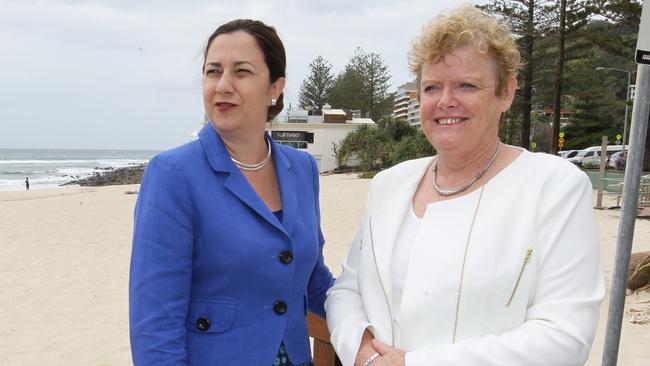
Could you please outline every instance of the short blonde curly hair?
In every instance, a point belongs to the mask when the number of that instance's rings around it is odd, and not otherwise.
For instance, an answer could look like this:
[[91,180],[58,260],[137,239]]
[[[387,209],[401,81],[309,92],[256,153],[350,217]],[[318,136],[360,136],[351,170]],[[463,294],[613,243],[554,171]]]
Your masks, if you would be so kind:
[[509,27],[506,23],[486,14],[471,4],[465,4],[455,9],[448,15],[439,15],[423,28],[421,35],[413,41],[409,55],[409,68],[417,76],[418,96],[422,69],[425,64],[438,62],[451,51],[455,48],[465,46],[472,46],[479,52],[491,56],[495,62],[495,68],[497,76],[496,95],[501,96],[507,95],[507,78],[516,77],[521,64],[521,56]]

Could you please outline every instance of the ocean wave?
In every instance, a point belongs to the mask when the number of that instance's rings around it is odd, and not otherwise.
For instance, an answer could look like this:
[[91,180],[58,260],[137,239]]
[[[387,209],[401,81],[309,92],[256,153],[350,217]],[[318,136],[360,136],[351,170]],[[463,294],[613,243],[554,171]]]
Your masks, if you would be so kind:
[[1,171],[0,169],[0,174],[5,175],[30,175],[45,174],[49,174],[56,173],[58,169],[52,169],[48,170],[39,170],[29,171],[25,170],[9,171]]
[[99,160],[97,159],[88,159],[84,160],[0,160],[0,165],[3,164],[72,164],[87,163]]
[[108,165],[112,164],[119,165],[129,165],[146,163],[150,159],[98,159],[86,159],[64,160],[4,160],[0,159],[0,165],[5,164],[92,164],[90,163],[97,164]]

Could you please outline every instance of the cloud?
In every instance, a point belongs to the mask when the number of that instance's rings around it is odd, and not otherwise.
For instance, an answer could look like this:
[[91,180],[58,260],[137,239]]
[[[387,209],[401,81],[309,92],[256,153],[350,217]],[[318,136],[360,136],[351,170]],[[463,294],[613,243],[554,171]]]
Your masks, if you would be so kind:
[[202,50],[209,34],[220,24],[235,18],[255,18],[275,26],[284,42],[288,58],[286,104],[297,101],[299,84],[307,74],[309,62],[320,54],[334,64],[335,72],[341,70],[357,46],[382,55],[389,65],[393,84],[397,86],[411,78],[407,70],[406,56],[411,40],[427,20],[456,3],[449,0],[436,2],[415,0],[409,1],[336,0],[327,2],[290,0],[282,1],[176,1],[78,0],[22,1],[0,0],[0,42],[3,46],[3,56],[0,62],[0,122],[3,132],[0,136],[0,147],[102,148],[168,148],[187,141],[187,134],[198,127],[203,117],[200,81]]

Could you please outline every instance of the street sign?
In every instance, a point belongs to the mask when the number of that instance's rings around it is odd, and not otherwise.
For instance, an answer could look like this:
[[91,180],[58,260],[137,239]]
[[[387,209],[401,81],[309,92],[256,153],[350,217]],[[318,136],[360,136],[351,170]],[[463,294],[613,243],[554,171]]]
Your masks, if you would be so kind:
[[650,64],[650,5],[647,5],[647,2],[644,2],[642,9],[642,14],[639,29],[637,45],[636,50],[636,62],[640,64]]
[[534,149],[536,149],[537,145],[535,142],[532,142],[531,144],[531,148]]
[[564,146],[565,141],[561,136],[559,139],[559,148],[563,148]]
[[560,138],[563,138],[565,136],[564,132],[560,132],[559,135]]
[[622,136],[619,134],[616,135],[616,140],[621,140]]

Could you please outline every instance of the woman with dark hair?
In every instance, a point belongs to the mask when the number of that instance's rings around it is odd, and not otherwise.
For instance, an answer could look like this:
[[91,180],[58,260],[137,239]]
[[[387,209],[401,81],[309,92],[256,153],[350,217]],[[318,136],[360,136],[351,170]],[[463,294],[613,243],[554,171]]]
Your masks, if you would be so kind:
[[274,28],[254,20],[235,20],[221,26],[210,36],[204,52],[203,77],[203,96],[206,114],[211,122],[200,131],[198,140],[160,154],[151,160],[144,175],[136,208],[130,276],[130,329],[132,354],[135,365],[311,365],[311,360],[305,317],[308,309],[323,317],[325,295],[334,280],[323,260],[318,197],[319,179],[315,161],[310,155],[275,143],[265,131],[265,124],[281,112],[286,63],[284,47]]

